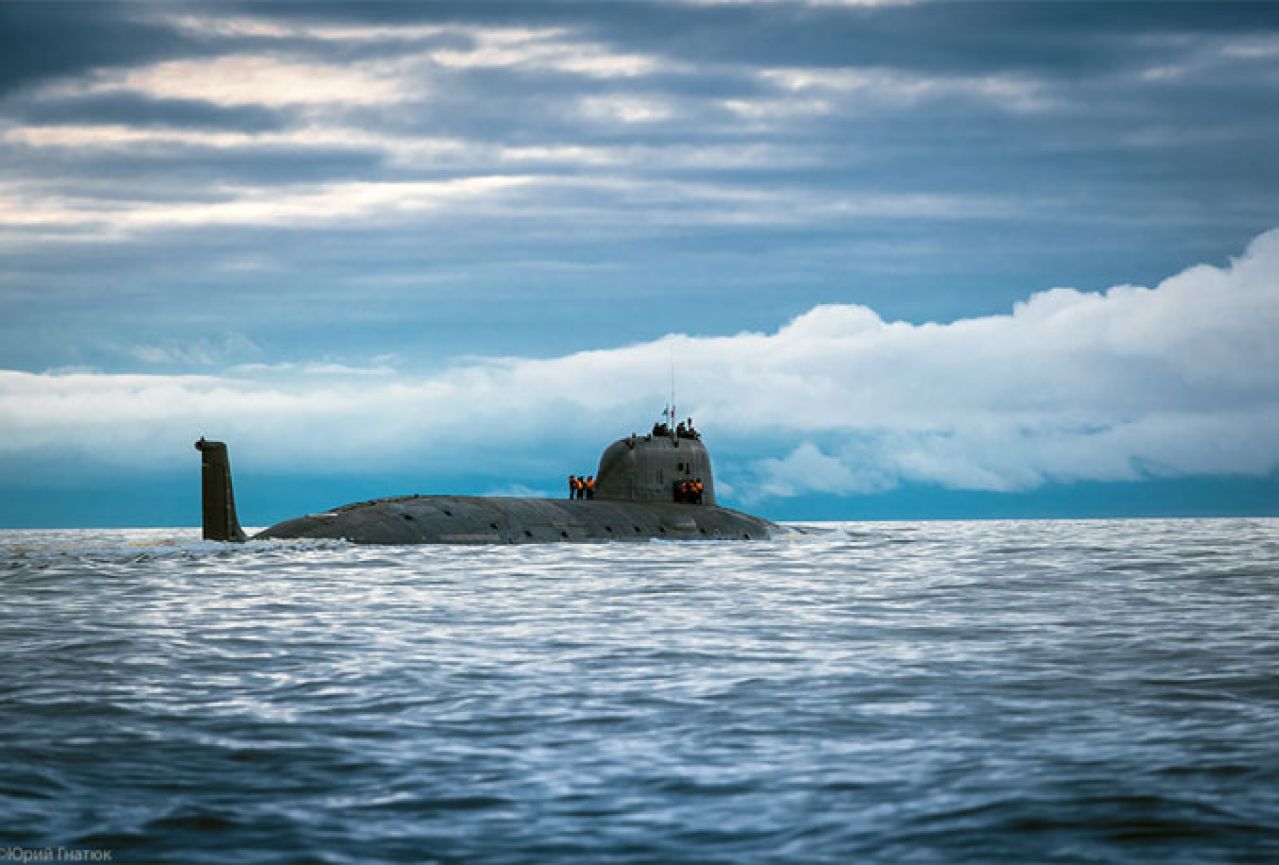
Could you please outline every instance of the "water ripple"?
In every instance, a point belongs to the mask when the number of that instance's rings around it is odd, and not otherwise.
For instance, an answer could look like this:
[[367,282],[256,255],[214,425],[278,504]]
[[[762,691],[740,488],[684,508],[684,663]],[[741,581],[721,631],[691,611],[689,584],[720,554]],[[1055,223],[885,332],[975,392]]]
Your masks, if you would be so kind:
[[1279,857],[1279,520],[823,524],[787,542],[368,549],[334,542],[202,543],[192,530],[0,532],[0,649],[0,844],[110,849],[116,862],[661,862],[666,863],[1265,862]]

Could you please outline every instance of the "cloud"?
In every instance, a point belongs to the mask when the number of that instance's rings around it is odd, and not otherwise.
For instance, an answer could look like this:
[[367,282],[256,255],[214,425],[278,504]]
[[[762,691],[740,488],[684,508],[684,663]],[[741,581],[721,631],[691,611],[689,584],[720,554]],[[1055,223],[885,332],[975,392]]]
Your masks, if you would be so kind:
[[241,364],[228,369],[229,373],[239,376],[289,376],[293,375],[322,376],[333,378],[364,376],[388,376],[394,374],[395,369],[386,363],[363,366],[354,366],[332,361],[314,361],[303,363],[284,362],[272,364],[254,363]]
[[227,15],[171,14],[162,12],[155,18],[158,22],[190,35],[206,38],[245,38],[265,40],[311,40],[345,42],[414,41],[438,37],[449,29],[441,25],[412,25],[384,26],[349,24],[324,24],[292,21],[263,17]]
[[[838,68],[778,68],[762,70],[759,74],[763,80],[789,94],[798,95],[824,94],[828,99],[838,97],[845,101],[869,100],[889,104],[914,105],[923,101],[962,98],[981,100],[1010,111],[1025,112],[1043,109],[1052,104],[1039,81],[1010,74],[970,75],[927,75],[894,69],[842,67]],[[815,104],[831,106],[830,102],[809,100]]]
[[745,119],[757,122],[776,121],[830,114],[835,110],[835,106],[830,100],[816,99],[798,99],[791,97],[784,98],[742,98],[726,99],[721,102],[722,107],[733,114]]
[[400,24],[393,26],[300,22],[252,16],[160,15],[157,20],[179,31],[206,38],[247,38],[268,43],[281,40],[388,45],[419,43],[416,57],[450,69],[539,69],[574,74],[590,78],[634,77],[659,71],[670,72],[673,64],[650,55],[615,51],[607,45],[584,38],[574,27],[520,27],[468,24]]
[[649,421],[665,401],[665,369],[672,350],[678,362],[682,408],[695,415],[712,448],[720,447],[720,472],[743,501],[820,492],[850,494],[883,491],[903,482],[927,482],[958,489],[1019,490],[1057,481],[1207,474],[1266,474],[1279,464],[1279,229],[1260,236],[1228,267],[1194,266],[1151,288],[1120,285],[1098,294],[1059,288],[1033,295],[1006,314],[922,324],[884,321],[869,308],[852,305],[817,306],[771,333],[747,332],[725,337],[672,336],[656,341],[547,359],[473,358],[427,376],[392,369],[307,365],[243,368],[218,375],[0,374],[0,462],[16,465],[32,454],[73,453],[143,468],[155,461],[190,456],[173,444],[203,434],[226,438],[255,461],[281,471],[323,460],[356,471],[390,466],[504,472],[512,477],[538,453],[587,453]]
[[[584,221],[621,247],[642,244],[651,231],[689,225],[719,229],[718,242],[756,245],[761,227],[842,233],[853,220],[894,218],[978,223],[994,219],[1022,231],[1074,231],[1080,201],[1088,201],[1088,220],[1110,220],[1136,232],[1154,222],[1219,227],[1213,238],[1270,223],[1265,173],[1243,171],[1261,157],[1206,158],[1203,151],[1271,140],[1265,112],[1248,110],[1251,125],[1199,120],[1145,96],[1175,99],[1169,88],[1142,86],[1137,104],[1082,91],[1088,80],[1068,79],[1007,50],[1025,24],[983,35],[1005,51],[973,64],[933,44],[930,27],[965,32],[949,7],[791,14],[780,3],[755,9],[693,10],[661,3],[593,14],[560,14],[545,6],[470,23],[429,10],[397,10],[392,16],[332,8],[318,14],[280,7],[267,14],[132,8],[125,17],[167,30],[175,55],[156,60],[151,52],[67,73],[13,99],[14,121],[0,125],[0,155],[17,167],[0,186],[0,238],[4,249],[110,240],[195,227],[268,226],[298,232],[375,227],[417,233],[429,217],[462,225],[480,198],[496,203],[494,216],[558,224],[558,237],[580,231]],[[1266,59],[1274,44],[1266,35],[1211,39],[1193,34],[1183,37],[1209,54]],[[1188,50],[1176,45],[1136,52],[1140,62],[1177,62]],[[769,22],[783,37],[760,44],[742,36]],[[843,275],[810,260],[802,266],[823,284]],[[514,174],[522,192],[479,186]],[[1181,155],[1150,170],[1151,150]],[[697,24],[674,34],[669,25],[684,19]],[[776,243],[791,246],[798,235],[782,233]],[[1211,209],[1186,205],[1209,198]],[[1081,153],[1062,162],[1062,148]]]
[[634,53],[619,53],[602,44],[592,42],[563,29],[523,30],[507,28],[472,28],[465,32],[471,43],[466,49],[437,49],[429,53],[430,60],[442,67],[457,69],[534,69],[547,70],[593,78],[628,78],[652,74],[658,71],[672,72],[677,64],[649,55]]
[[[205,37],[231,39],[250,37],[251,51],[234,41],[225,53],[210,57],[172,59],[133,67],[108,67],[46,84],[35,91],[35,99],[46,102],[117,93],[135,94],[154,100],[188,100],[224,107],[258,106],[273,109],[322,109],[337,110],[431,101],[439,74],[502,69],[520,73],[554,73],[587,80],[628,79],[690,70],[688,65],[652,54],[618,51],[569,28],[518,28],[471,25],[383,27],[302,25],[251,18],[186,16],[159,17],[160,23]],[[333,55],[346,42],[370,43],[360,58]],[[380,55],[366,56],[372,48],[382,49]]]
[[[15,407],[0,423],[15,471],[18,448],[74,449],[81,403],[114,420],[99,432],[139,466],[176,441],[175,460],[188,457],[187,430],[234,436],[237,452],[285,465],[293,443],[330,428],[354,467],[440,459],[439,435],[464,465],[557,448],[591,455],[612,434],[642,426],[661,402],[667,344],[646,343],[585,356],[571,353],[686,328],[737,336],[679,337],[682,388],[740,496],[871,492],[917,478],[962,487],[1014,489],[1071,477],[1131,477],[1198,470],[1249,471],[1267,463],[1265,399],[1255,393],[1258,368],[1241,361],[1242,324],[1269,315],[1242,311],[1233,287],[1221,312],[1209,270],[1193,274],[1199,300],[1168,304],[1176,288],[1044,293],[1011,309],[1048,275],[1087,288],[1170,273],[1178,261],[1211,260],[1274,221],[1273,17],[1253,6],[1211,13],[1168,6],[1130,16],[1099,7],[1059,20],[1030,7],[1000,10],[929,3],[890,9],[802,9],[783,2],[699,8],[663,3],[380,6],[96,7],[85,21],[24,5],[39,27],[10,28],[6,120],[0,122],[0,366],[29,370],[78,366],[152,373],[132,381],[90,374],[5,379],[38,406],[64,395],[66,435]],[[555,360],[452,361],[457,351],[522,353]],[[242,331],[263,349],[224,349],[216,335]],[[504,461],[510,477],[554,489],[556,483]]]
[[123,70],[103,70],[87,77],[49,85],[39,94],[45,98],[74,98],[103,93],[134,92],[156,100],[199,100],[222,106],[260,105],[270,107],[335,104],[348,105],[380,105],[423,96],[422,85],[411,86],[398,75],[398,64],[374,61],[338,65],[297,58],[245,54],[194,60],[174,60]]
[[322,42],[383,44],[419,43],[416,57],[448,69],[505,69],[546,70],[594,78],[627,78],[687,67],[646,54],[616,51],[607,45],[583,37],[576,27],[521,27],[469,24],[401,24],[396,26],[302,23],[266,18],[181,15],[161,19],[178,29],[203,36],[256,38],[262,40],[309,40]]
[[121,349],[128,356],[147,365],[162,366],[212,367],[223,362],[228,358],[240,358],[260,355],[262,349],[242,334],[232,333],[219,340],[211,340],[206,338],[184,341],[169,339],[159,344],[144,344],[128,346]]
[[[318,224],[360,218],[394,221],[406,215],[451,208],[455,216],[466,202],[484,201],[530,182],[529,176],[488,176],[431,181],[355,182],[297,186],[290,188],[227,188],[200,191],[201,200],[141,202],[70,196],[28,196],[19,192],[0,196],[0,221],[8,228],[25,227],[66,228],[82,226],[97,227],[113,236],[141,229],[171,229],[198,226]],[[218,200],[206,200],[210,192],[219,196]]]
[[579,101],[579,111],[583,117],[596,122],[607,124],[618,123],[650,123],[668,120],[675,116],[675,109],[665,101],[650,97],[613,95],[586,97]]
[[[246,154],[275,152],[293,155],[316,151],[361,151],[381,154],[392,166],[460,170],[480,170],[509,165],[590,168],[624,168],[661,172],[677,169],[731,170],[752,167],[793,167],[813,163],[814,157],[801,148],[764,143],[732,145],[685,143],[606,145],[563,144],[505,145],[478,139],[393,134],[340,125],[309,124],[280,130],[246,131],[164,126],[133,126],[115,123],[16,124],[0,133],[0,141],[37,151],[58,148],[80,156],[108,153],[155,156],[188,156],[197,151],[238,151]],[[642,103],[590,106],[605,117],[624,108],[641,113],[635,120],[661,120],[667,106]]]
[[[362,227],[413,226],[431,218],[448,222],[476,214],[538,222],[555,219],[579,229],[586,218],[592,226],[621,226],[630,234],[646,226],[703,225],[784,225],[829,224],[853,220],[916,218],[967,220],[1009,215],[1010,210],[1030,206],[993,197],[922,194],[884,194],[778,187],[747,187],[732,181],[644,179],[617,174],[588,175],[554,170],[533,171],[536,157],[552,158],[553,154],[510,150],[502,156],[522,173],[463,176],[437,180],[398,180],[251,186],[224,185],[168,191],[162,199],[151,201],[125,194],[107,195],[100,190],[56,191],[37,183],[0,183],[0,243],[7,239],[19,246],[31,242],[34,231],[44,231],[46,240],[116,239],[140,233],[229,226],[317,227],[359,220]],[[683,151],[682,157],[697,163],[711,154]],[[728,167],[752,156],[748,150],[724,161]]]

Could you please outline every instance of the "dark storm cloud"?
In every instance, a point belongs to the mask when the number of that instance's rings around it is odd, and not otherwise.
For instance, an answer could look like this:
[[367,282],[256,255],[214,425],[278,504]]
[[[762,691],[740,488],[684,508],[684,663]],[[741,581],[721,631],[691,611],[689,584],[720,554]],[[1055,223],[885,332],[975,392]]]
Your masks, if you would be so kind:
[[164,57],[199,52],[200,46],[168,27],[138,17],[139,5],[93,0],[89,2],[13,2],[0,4],[0,94],[52,78],[75,75],[97,67],[135,64]]

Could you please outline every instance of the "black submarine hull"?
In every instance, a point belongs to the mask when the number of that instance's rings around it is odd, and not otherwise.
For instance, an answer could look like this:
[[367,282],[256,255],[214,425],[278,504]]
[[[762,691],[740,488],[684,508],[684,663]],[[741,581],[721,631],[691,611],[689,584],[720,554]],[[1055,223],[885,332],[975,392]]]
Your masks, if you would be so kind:
[[387,498],[347,505],[333,510],[287,520],[258,533],[253,539],[338,539],[361,544],[510,544],[669,540],[762,540],[786,531],[775,523],[730,509],[709,505],[623,501],[429,495]]
[[[762,540],[791,532],[769,521],[717,505],[709,455],[696,437],[656,434],[624,438],[608,446],[600,462],[597,498],[563,499],[429,495],[404,496],[363,501],[281,522],[256,535],[254,539],[334,539],[360,544],[510,544],[669,540]],[[225,443],[201,438],[195,445],[202,455],[203,538],[209,540],[237,542],[247,540],[236,513],[229,456]],[[696,486],[698,503],[686,502],[691,484]]]

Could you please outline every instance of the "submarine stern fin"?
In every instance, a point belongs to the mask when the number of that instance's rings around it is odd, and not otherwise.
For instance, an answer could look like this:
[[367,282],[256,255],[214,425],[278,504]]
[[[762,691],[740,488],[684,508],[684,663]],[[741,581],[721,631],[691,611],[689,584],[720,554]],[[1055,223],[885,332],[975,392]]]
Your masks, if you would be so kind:
[[194,445],[202,453],[202,518],[203,540],[245,542],[246,536],[239,523],[234,502],[231,471],[227,446],[223,442],[209,441],[202,437]]

